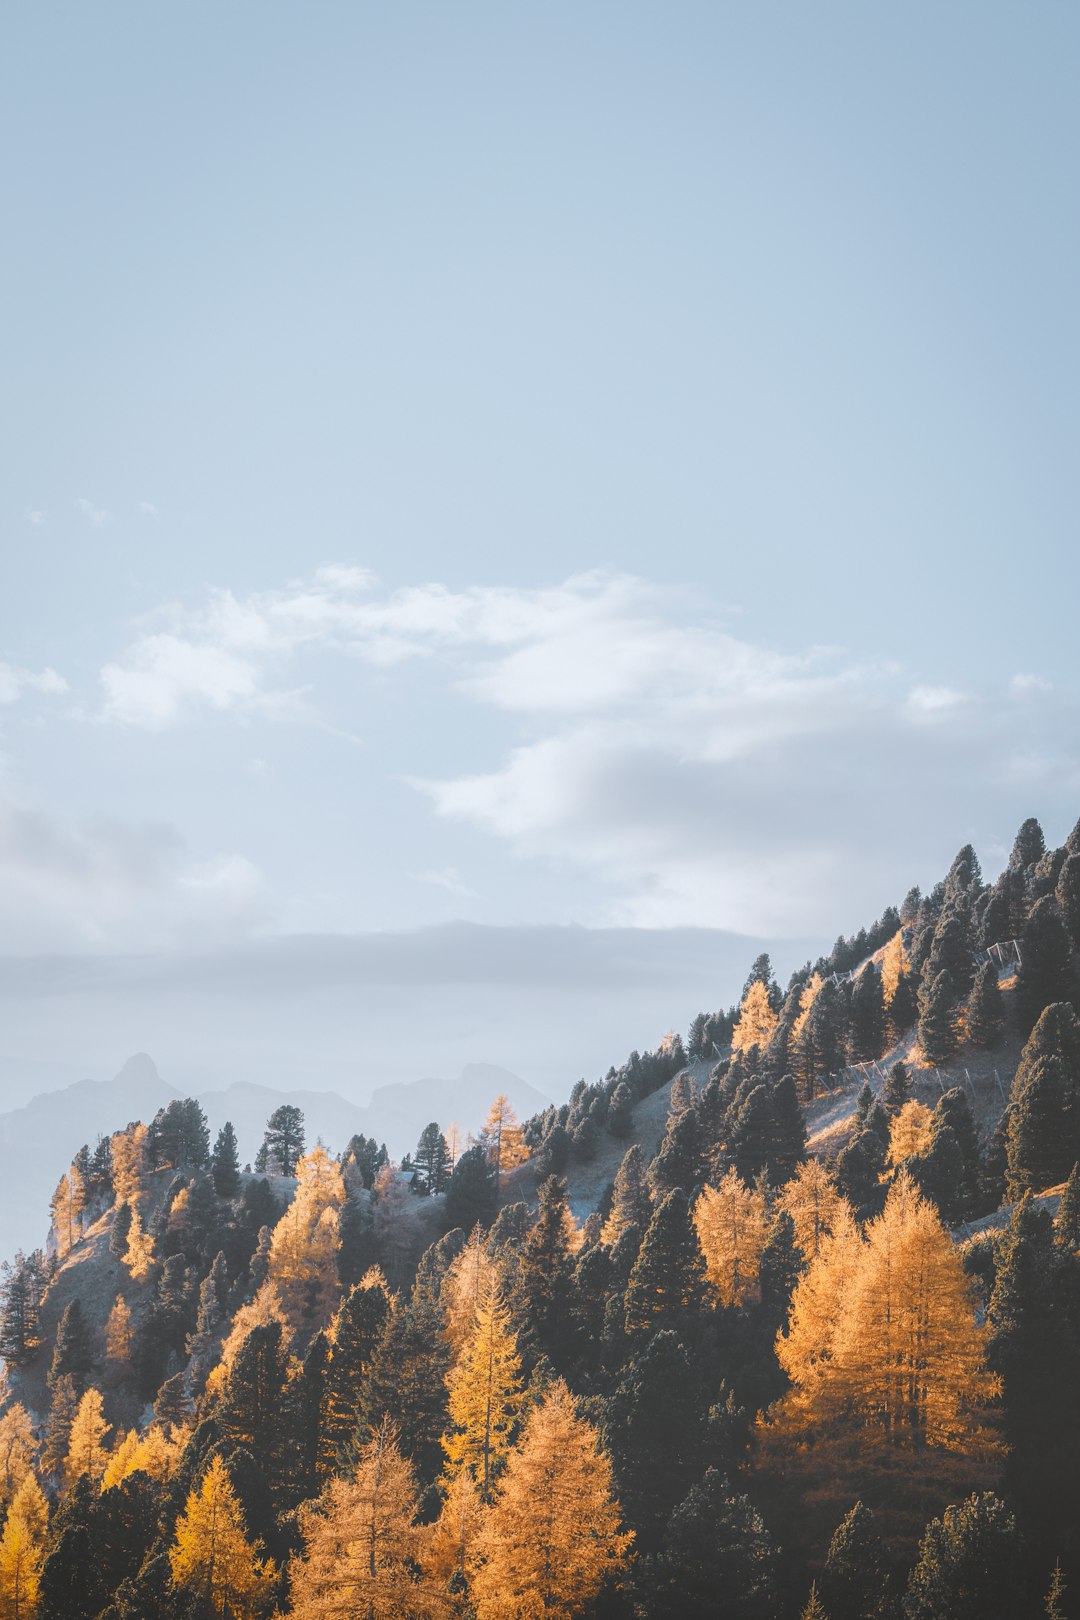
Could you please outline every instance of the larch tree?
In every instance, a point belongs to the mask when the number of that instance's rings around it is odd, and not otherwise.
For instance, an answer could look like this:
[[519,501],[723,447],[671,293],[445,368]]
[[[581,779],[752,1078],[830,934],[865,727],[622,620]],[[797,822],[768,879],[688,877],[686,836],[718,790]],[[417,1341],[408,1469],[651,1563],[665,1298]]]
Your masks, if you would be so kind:
[[816,1259],[824,1239],[832,1233],[836,1221],[852,1211],[837,1187],[834,1179],[819,1159],[806,1159],[782,1189],[777,1200],[779,1208],[791,1215],[794,1224],[796,1243],[808,1263]]
[[522,1391],[521,1364],[509,1311],[497,1289],[491,1289],[477,1310],[474,1328],[448,1378],[450,1429],[442,1439],[451,1479],[466,1470],[474,1477],[485,1500],[490,1498],[492,1487],[509,1453],[511,1437],[521,1404]]
[[48,1503],[33,1473],[27,1472],[10,1505],[0,1543],[0,1617],[4,1620],[31,1620],[36,1612],[48,1532]]
[[498,1271],[495,1263],[488,1255],[482,1230],[478,1224],[473,1229],[465,1246],[449,1265],[440,1293],[446,1323],[445,1332],[447,1341],[456,1353],[460,1351],[472,1333],[480,1304],[497,1282]]
[[134,1345],[134,1331],[131,1311],[122,1295],[117,1295],[110,1313],[106,1326],[106,1354],[109,1359],[121,1367],[126,1367],[130,1364]]
[[755,980],[747,989],[732,1036],[732,1050],[738,1052],[744,1052],[755,1046],[761,1051],[765,1049],[777,1026],[778,1016],[772,1006],[767,985],[760,980]]
[[529,1417],[519,1448],[511,1454],[503,1484],[476,1541],[471,1593],[478,1620],[516,1620],[534,1616],[549,1620],[570,1620],[588,1607],[607,1580],[625,1567],[633,1535],[620,1527],[620,1508],[614,1496],[611,1466],[593,1426],[578,1416],[568,1387],[559,1379]]
[[86,1473],[95,1482],[100,1481],[105,1469],[107,1458],[106,1438],[110,1428],[104,1418],[102,1396],[96,1388],[90,1387],[82,1396],[72,1422],[65,1465],[65,1479],[69,1486]]
[[505,1094],[499,1094],[492,1104],[481,1132],[480,1143],[495,1173],[496,1187],[500,1186],[503,1173],[523,1162],[529,1156],[515,1111]]
[[117,1206],[127,1203],[134,1212],[139,1208],[143,1195],[148,1164],[148,1126],[138,1123],[114,1134],[111,1139],[112,1175]]
[[834,1214],[831,1232],[820,1242],[817,1256],[794,1290],[787,1330],[779,1334],[776,1343],[777,1359],[795,1387],[788,1404],[793,1410],[820,1415],[828,1409],[837,1390],[834,1350],[854,1279],[862,1260],[863,1241],[846,1201]]
[[462,1470],[447,1486],[438,1519],[430,1527],[423,1539],[420,1556],[422,1569],[430,1584],[441,1593],[456,1592],[459,1600],[451,1611],[465,1614],[468,1572],[473,1562],[473,1549],[483,1521],[485,1510],[474,1480],[467,1470]]
[[275,1572],[272,1565],[260,1559],[247,1535],[239,1500],[222,1457],[215,1454],[204,1474],[200,1485],[189,1494],[169,1556],[173,1585],[201,1599],[212,1615],[234,1620],[253,1620],[267,1608],[272,1591]]
[[887,1163],[896,1169],[907,1160],[924,1151],[930,1142],[932,1113],[930,1109],[916,1100],[911,1100],[904,1105],[891,1121]]
[[731,1169],[717,1186],[706,1186],[694,1206],[694,1222],[704,1259],[708,1280],[722,1305],[730,1307],[746,1304],[757,1289],[761,1255],[766,1242],[767,1222],[764,1193],[759,1188],[749,1189],[735,1171]]
[[393,1425],[386,1421],[357,1453],[352,1479],[331,1478],[318,1501],[300,1510],[299,1527],[303,1550],[289,1565],[292,1620],[321,1620],[332,1615],[361,1617],[365,1620],[404,1620],[417,1614],[420,1535],[416,1525],[417,1502],[412,1470],[399,1450]]
[[81,1218],[86,1202],[85,1183],[78,1166],[73,1163],[61,1178],[53,1195],[50,1205],[58,1253],[62,1256],[66,1255],[81,1234]]
[[25,1407],[20,1402],[12,1402],[0,1417],[0,1516],[6,1511],[23,1481],[31,1470],[36,1447],[30,1419]]
[[327,1324],[340,1296],[337,1261],[341,1243],[339,1211],[346,1197],[342,1171],[320,1143],[294,1163],[298,1184],[295,1196],[274,1229],[269,1258],[269,1285],[276,1290],[292,1331],[308,1337]]
[[144,1229],[138,1209],[132,1206],[132,1214],[124,1260],[130,1274],[134,1280],[141,1280],[149,1274],[154,1262],[154,1246],[152,1234]]

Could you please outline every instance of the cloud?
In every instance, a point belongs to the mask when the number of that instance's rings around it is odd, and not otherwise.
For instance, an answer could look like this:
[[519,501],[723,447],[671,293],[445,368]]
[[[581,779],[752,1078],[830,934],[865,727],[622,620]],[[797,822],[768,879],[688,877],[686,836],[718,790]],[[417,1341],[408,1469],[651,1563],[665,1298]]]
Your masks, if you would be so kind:
[[463,882],[454,866],[447,866],[440,870],[428,870],[409,873],[411,881],[442,889],[453,896],[462,898],[475,897],[476,891]]
[[33,691],[50,696],[62,695],[68,691],[67,681],[50,667],[36,673],[0,661],[0,704],[6,705],[16,702],[26,691]]
[[88,499],[83,497],[75,500],[74,504],[76,508],[89,522],[94,527],[101,527],[108,521],[111,515],[107,510],[98,507]]
[[1049,693],[1053,691],[1053,683],[1037,674],[1027,673],[1016,673],[1012,678],[1010,685],[1011,694],[1021,697],[1026,697],[1038,694]]
[[158,519],[160,515],[159,510],[153,503],[146,501],[141,501],[138,508],[141,513],[154,520]]
[[921,686],[915,687],[908,695],[907,704],[909,710],[915,715],[928,716],[938,715],[957,706],[965,701],[965,694],[957,689],[944,686]]
[[248,858],[234,854],[195,861],[177,831],[168,824],[101,818],[76,825],[57,819],[35,804],[6,791],[0,797],[0,951],[29,955],[50,951],[159,950],[186,944],[241,939],[265,926],[271,917],[262,873]]
[[47,518],[47,513],[42,509],[32,509],[27,512],[27,518],[30,523],[35,526],[41,526],[45,525]]

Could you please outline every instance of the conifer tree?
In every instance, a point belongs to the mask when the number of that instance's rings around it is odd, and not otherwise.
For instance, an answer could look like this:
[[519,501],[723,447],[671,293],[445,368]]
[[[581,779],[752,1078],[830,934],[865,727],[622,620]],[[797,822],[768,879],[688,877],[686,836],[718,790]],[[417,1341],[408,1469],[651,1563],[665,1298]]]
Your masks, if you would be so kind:
[[389,1296],[381,1273],[371,1271],[345,1296],[328,1332],[330,1355],[325,1377],[320,1428],[319,1465],[321,1476],[326,1477],[335,1470],[355,1429],[368,1370],[383,1333],[389,1311]]
[[633,1096],[625,1082],[619,1082],[612,1093],[606,1122],[608,1131],[618,1140],[624,1140],[630,1133],[633,1126]]
[[216,1415],[222,1431],[235,1446],[242,1447],[250,1453],[271,1492],[282,1491],[287,1486],[289,1435],[284,1418],[289,1371],[280,1322],[272,1321],[265,1325],[253,1328],[244,1341],[232,1365]]
[[102,1396],[96,1388],[91,1387],[86,1390],[79,1403],[72,1423],[65,1466],[65,1476],[69,1485],[85,1473],[95,1482],[99,1481],[104,1472],[107,1457],[106,1444],[109,1427],[104,1418]]
[[437,1123],[432,1121],[424,1129],[419,1139],[413,1158],[417,1175],[424,1190],[432,1194],[444,1192],[449,1176],[449,1153],[445,1139]]
[[36,1613],[48,1531],[48,1507],[45,1497],[32,1472],[27,1472],[11,1503],[0,1539],[0,1614],[7,1620],[29,1620]]
[[457,1226],[469,1232],[478,1222],[486,1229],[495,1217],[497,1204],[497,1193],[494,1172],[482,1148],[473,1146],[462,1153],[456,1163],[447,1189],[446,1220],[451,1227]]
[[74,1162],[61,1178],[50,1202],[58,1253],[62,1256],[68,1252],[81,1234],[81,1218],[86,1200],[84,1179],[78,1166]]
[[636,1143],[627,1150],[615,1178],[611,1209],[603,1228],[602,1242],[609,1247],[613,1247],[627,1227],[636,1224],[642,1232],[647,1228],[652,1212],[652,1206],[641,1147]]
[[266,1610],[273,1591],[274,1567],[258,1557],[247,1534],[238,1498],[222,1457],[215,1454],[205,1472],[199,1487],[191,1491],[179,1522],[169,1559],[174,1585],[202,1600],[210,1614],[234,1620],[253,1620]]
[[280,1175],[294,1176],[298,1161],[305,1149],[304,1113],[295,1105],[283,1104],[273,1112],[267,1122],[261,1147],[256,1162],[256,1171],[267,1170]]
[[946,1509],[944,1515],[928,1524],[920,1545],[918,1561],[912,1569],[904,1602],[904,1620],[986,1620],[987,1614],[1013,1615],[1023,1611],[1023,1594],[1018,1578],[1018,1536],[1014,1517],[1001,1500],[988,1492]]
[[386,1420],[395,1424],[397,1445],[426,1484],[434,1479],[443,1460],[441,1438],[446,1426],[446,1378],[452,1357],[443,1335],[444,1315],[437,1300],[422,1286],[415,1286],[407,1303],[394,1302],[363,1384],[361,1417],[364,1433],[374,1435]]
[[930,1109],[920,1102],[912,1100],[905,1104],[893,1119],[889,1136],[888,1163],[895,1168],[925,1149],[930,1141],[932,1115]]
[[41,1468],[46,1473],[60,1474],[66,1457],[72,1424],[79,1400],[74,1381],[70,1374],[65,1374],[54,1381],[52,1386],[50,1411],[41,1460]]
[[816,1583],[812,1582],[808,1600],[801,1613],[800,1620],[830,1620],[828,1613],[818,1595]]
[[130,1274],[134,1280],[141,1280],[147,1276],[152,1268],[154,1255],[154,1246],[152,1234],[144,1231],[139,1211],[135,1208],[132,1213],[128,1233],[128,1240],[124,1258]]
[[1080,1249],[1080,1161],[1073,1166],[1061,1197],[1055,1223],[1057,1240],[1067,1252],[1075,1252]]
[[341,1244],[339,1211],[346,1198],[341,1169],[318,1144],[308,1153],[303,1155],[293,1164],[298,1183],[296,1193],[274,1230],[270,1248],[268,1279],[280,1298],[290,1327],[305,1340],[327,1323],[338,1301],[340,1290],[337,1262]]
[[694,1207],[694,1223],[704,1260],[708,1280],[720,1303],[726,1307],[741,1306],[756,1293],[761,1256],[766,1240],[766,1213],[764,1196],[760,1191],[749,1189],[733,1169],[715,1186],[706,1186]]
[[507,1620],[510,1615],[548,1620],[570,1620],[590,1604],[606,1581],[625,1565],[633,1534],[619,1529],[619,1508],[614,1498],[611,1467],[593,1427],[577,1415],[567,1386],[560,1379],[529,1416],[519,1448],[511,1454],[502,1486],[477,1538],[471,1590],[478,1620]]
[[948,972],[955,995],[963,999],[971,989],[974,975],[973,959],[974,947],[969,911],[962,905],[952,905],[943,911],[936,925],[930,951],[923,970],[924,982],[931,985],[942,971]]
[[[449,1263],[442,1283],[437,1292],[445,1317],[445,1336],[455,1353],[459,1352],[472,1332],[479,1305],[497,1279],[497,1266],[487,1251],[483,1230],[478,1225],[473,1228],[467,1241]],[[524,1241],[532,1227],[531,1211]]]
[[684,1310],[697,1308],[704,1298],[705,1268],[686,1194],[677,1188],[665,1198],[653,1215],[630,1274],[625,1297],[625,1328],[630,1335],[645,1334],[676,1321]]
[[1013,1082],[1006,1137],[1009,1197],[1015,1199],[1028,1187],[1039,1191],[1065,1179],[1080,1154],[1080,1021],[1070,1004],[1059,1001],[1043,1010],[1025,1046]]
[[334,1614],[362,1616],[364,1620],[400,1620],[421,1613],[417,1561],[421,1540],[415,1523],[417,1504],[412,1471],[399,1449],[392,1424],[386,1421],[357,1453],[351,1479],[331,1478],[318,1502],[300,1509],[299,1528],[304,1551],[289,1564],[292,1620],[319,1620]]
[[0,1419],[0,1517],[4,1514],[25,1477],[31,1470],[36,1447],[28,1413],[21,1403],[15,1401],[8,1405]]
[[1055,1003],[1070,1001],[1076,992],[1076,981],[1071,962],[1071,942],[1054,898],[1046,896],[1034,905],[1024,926],[1021,937],[1021,965],[1017,975],[1016,1014],[1021,1032],[1026,1035],[1033,1029],[1043,1009]]
[[71,1375],[76,1391],[81,1395],[93,1365],[92,1345],[79,1298],[75,1296],[65,1307],[57,1329],[49,1378],[50,1384],[55,1384],[60,1378]]
[[525,1160],[528,1155],[515,1111],[504,1094],[499,1094],[492,1104],[481,1132],[480,1144],[494,1173],[496,1190],[500,1187],[505,1173]]
[[918,994],[920,980],[909,962],[907,969],[899,978],[894,992],[888,1004],[886,1024],[887,1040],[894,1045],[898,1044],[916,1023],[918,1015]]
[[852,994],[850,1030],[850,1050],[853,1061],[870,1061],[880,1057],[884,1048],[885,1032],[885,1010],[881,971],[872,961],[859,975],[855,982]]
[[918,1040],[924,1055],[931,1064],[937,1065],[946,1061],[956,1049],[957,1042],[955,989],[948,971],[943,970],[932,980],[925,980],[919,998]]
[[1068,855],[1062,866],[1055,889],[1055,896],[1062,919],[1074,950],[1080,951],[1080,851]]
[[890,1118],[894,1118],[911,1098],[912,1091],[908,1067],[901,1061],[897,1061],[889,1069],[882,1093],[882,1101]]
[[130,1230],[132,1222],[132,1210],[130,1204],[124,1202],[115,1206],[110,1228],[109,1251],[114,1257],[123,1260],[127,1252]]
[[521,1364],[509,1313],[497,1289],[492,1289],[477,1310],[473,1331],[448,1379],[450,1428],[443,1438],[450,1479],[465,1469],[471,1473],[485,1501],[490,1499],[492,1487],[506,1459],[522,1396]]
[[778,1016],[771,1004],[767,983],[755,978],[747,987],[732,1038],[732,1049],[738,1052],[748,1052],[752,1046],[763,1052],[777,1026]]
[[647,1585],[647,1613],[656,1620],[711,1620],[721,1612],[726,1620],[770,1620],[777,1611],[775,1552],[762,1519],[747,1498],[732,1491],[728,1481],[712,1467],[672,1514],[656,1564],[653,1581]]
[[794,1224],[796,1244],[808,1263],[816,1259],[825,1238],[832,1233],[836,1221],[844,1216],[850,1217],[851,1211],[838,1189],[834,1178],[820,1161],[815,1158],[802,1162],[794,1176],[783,1186],[777,1201],[778,1207],[791,1215]]
[[889,1579],[888,1561],[885,1548],[876,1526],[873,1512],[860,1501],[856,1503],[838,1527],[831,1540],[821,1580],[820,1593],[823,1610],[831,1620],[870,1620],[886,1612],[884,1601]]
[[552,1176],[542,1183],[538,1191],[539,1211],[521,1255],[516,1284],[521,1298],[528,1302],[528,1333],[542,1352],[560,1366],[570,1351],[574,1334],[574,1320],[572,1287],[573,1267],[570,1249],[571,1220],[566,1200],[566,1182]]
[[227,1199],[234,1198],[240,1187],[240,1173],[238,1147],[235,1131],[230,1121],[226,1121],[218,1133],[211,1158],[211,1171],[215,1190],[220,1197]]
[[1065,1601],[1067,1586],[1059,1559],[1052,1572],[1050,1585],[1047,1595],[1045,1609],[1048,1620],[1067,1620]]
[[999,984],[997,966],[992,960],[987,960],[979,969],[966,1006],[966,1025],[968,1038],[977,1046],[986,1049],[996,1046],[1001,1039],[1005,1020],[1004,1002]]
[[768,1229],[759,1265],[760,1321],[768,1330],[771,1337],[787,1320],[791,1298],[802,1268],[803,1256],[796,1243],[794,1223],[790,1214],[782,1209],[776,1209]]
[[440,1513],[421,1546],[421,1565],[427,1581],[441,1594],[446,1594],[450,1614],[463,1615],[467,1613],[468,1572],[474,1561],[474,1546],[484,1517],[484,1508],[472,1476],[463,1470],[447,1486]]
[[122,1295],[117,1295],[106,1325],[106,1353],[110,1361],[124,1367],[129,1366],[134,1348],[134,1331],[131,1311]]
[[34,1267],[19,1251],[13,1263],[5,1262],[3,1267],[2,1300],[0,1312],[0,1354],[10,1365],[19,1367],[31,1360],[40,1343],[39,1326],[39,1291]]

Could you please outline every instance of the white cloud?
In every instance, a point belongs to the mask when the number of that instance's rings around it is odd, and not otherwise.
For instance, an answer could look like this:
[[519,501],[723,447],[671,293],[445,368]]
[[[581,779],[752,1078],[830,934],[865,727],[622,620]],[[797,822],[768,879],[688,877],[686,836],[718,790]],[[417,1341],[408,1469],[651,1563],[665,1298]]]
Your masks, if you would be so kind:
[[965,701],[965,694],[957,689],[944,686],[926,686],[922,685],[914,688],[909,694],[907,701],[908,708],[915,716],[934,716],[954,708]]
[[47,513],[42,509],[32,509],[27,512],[27,518],[30,523],[35,526],[42,526],[46,523]]
[[74,950],[150,950],[251,937],[269,922],[270,912],[262,873],[242,855],[221,855],[202,861],[192,859],[177,831],[167,824],[100,819],[78,825],[56,819],[36,804],[5,791],[0,797],[0,953],[30,954]]
[[448,866],[438,870],[428,870],[409,873],[411,880],[421,884],[443,889],[452,896],[460,898],[474,897],[476,892],[462,880],[454,866]]
[[159,510],[153,503],[146,501],[141,501],[138,508],[141,513],[152,519],[158,519],[160,515]]
[[90,523],[94,527],[101,527],[108,521],[111,515],[107,510],[98,507],[91,501],[84,496],[75,500],[74,504],[76,508]]
[[1037,694],[1053,692],[1053,683],[1037,674],[1029,673],[1017,673],[1011,678],[1010,690],[1014,696],[1027,697]]
[[15,702],[27,691],[35,691],[44,695],[53,696],[61,695],[67,692],[68,686],[63,677],[50,667],[36,673],[0,661],[0,704],[5,705]]

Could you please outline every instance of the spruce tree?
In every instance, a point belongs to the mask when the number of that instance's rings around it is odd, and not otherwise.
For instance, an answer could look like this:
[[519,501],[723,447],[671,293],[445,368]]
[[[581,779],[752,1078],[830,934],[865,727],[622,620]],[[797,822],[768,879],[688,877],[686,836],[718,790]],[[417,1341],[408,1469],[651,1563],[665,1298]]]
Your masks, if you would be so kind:
[[430,1122],[422,1131],[414,1155],[414,1163],[421,1187],[430,1194],[437,1194],[444,1191],[449,1177],[449,1154],[444,1136],[436,1122]]
[[968,1038],[978,1047],[986,1049],[996,1046],[1001,1039],[1005,1020],[1004,1000],[999,986],[998,970],[992,959],[980,966],[966,1006],[966,1025]]
[[959,997],[965,997],[971,988],[974,976],[973,956],[974,948],[969,913],[963,905],[957,905],[946,910],[938,920],[928,958],[923,971],[924,980],[931,984],[943,970],[948,972],[955,992]]
[[1024,1048],[1013,1083],[1006,1140],[1009,1194],[1015,1199],[1026,1187],[1041,1190],[1065,1179],[1080,1154],[1080,1021],[1070,1004],[1061,1001],[1044,1009]]
[[239,1158],[236,1135],[232,1123],[227,1120],[218,1133],[211,1158],[211,1168],[214,1188],[221,1198],[232,1199],[240,1188]]
[[395,1305],[388,1316],[364,1383],[361,1404],[361,1434],[370,1440],[378,1434],[385,1420],[397,1425],[401,1451],[414,1466],[420,1479],[426,1486],[434,1480],[444,1460],[440,1439],[447,1426],[447,1377],[452,1359],[445,1335],[445,1315],[428,1290],[415,1287],[407,1303]]
[[487,1228],[494,1218],[497,1204],[497,1191],[494,1171],[481,1147],[474,1147],[465,1151],[458,1160],[449,1182],[446,1197],[446,1219],[449,1226],[469,1231],[478,1223]]
[[1021,936],[1021,964],[1017,978],[1016,1007],[1017,1021],[1023,1034],[1029,1034],[1044,1008],[1054,1003],[1072,1000],[1076,987],[1071,962],[1071,943],[1054,898],[1046,897],[1037,902],[1029,915]]
[[[671,1516],[651,1582],[646,1575],[646,1612],[656,1620],[711,1620],[721,1612],[726,1620],[770,1620],[776,1613],[776,1557],[766,1526],[748,1498],[733,1491],[726,1479],[711,1467]],[[720,1593],[723,1608],[717,1607]]]
[[704,1297],[705,1269],[686,1193],[676,1188],[666,1197],[653,1214],[631,1273],[625,1294],[625,1320],[627,1332],[632,1335],[645,1334],[665,1325],[677,1323],[683,1311],[699,1307]]
[[850,1029],[850,1052],[853,1062],[870,1061],[880,1057],[884,1048],[885,1028],[885,1011],[881,973],[876,964],[872,962],[865,967],[856,980],[852,991]]
[[323,1479],[338,1470],[355,1427],[368,1371],[384,1332],[390,1307],[388,1292],[380,1279],[373,1276],[351,1289],[342,1302],[329,1330],[330,1357],[325,1376],[320,1429],[319,1470]]
[[132,1223],[132,1207],[126,1201],[116,1205],[110,1229],[109,1249],[111,1254],[118,1259],[124,1259],[127,1253],[130,1231]]
[[943,1063],[955,1052],[957,1043],[956,1020],[956,997],[949,973],[943,969],[920,993],[920,1014],[918,1028],[919,1043],[928,1061],[935,1065]]
[[774,1217],[761,1253],[759,1272],[760,1305],[759,1319],[765,1326],[771,1341],[787,1321],[791,1298],[803,1265],[803,1256],[796,1243],[794,1222],[790,1214],[781,1208]]
[[882,1101],[890,1118],[895,1118],[912,1096],[912,1088],[908,1068],[902,1061],[897,1061],[889,1068],[882,1094]]
[[1075,1253],[1080,1247],[1080,1161],[1073,1166],[1063,1192],[1055,1221],[1055,1228],[1058,1241],[1067,1251]]
[[1011,871],[1025,873],[1034,868],[1046,851],[1045,838],[1038,820],[1033,817],[1025,820],[1017,832],[1009,859],[1008,866]]
[[607,1119],[607,1129],[617,1140],[624,1140],[631,1132],[633,1125],[633,1099],[629,1087],[623,1082],[619,1082],[612,1094]]
[[1080,852],[1068,855],[1063,865],[1057,881],[1055,895],[1062,919],[1074,950],[1080,951]]
[[574,1333],[573,1264],[569,1246],[566,1183],[552,1175],[538,1189],[539,1208],[537,1217],[521,1254],[516,1281],[519,1296],[527,1303],[528,1320],[523,1337],[523,1348],[537,1350],[561,1367],[572,1347]]
[[883,1612],[888,1580],[888,1558],[872,1512],[861,1501],[856,1503],[837,1528],[831,1540],[820,1584],[820,1596],[829,1620],[869,1620]]
[[94,1363],[92,1344],[80,1302],[77,1296],[64,1309],[57,1330],[48,1381],[52,1387],[62,1378],[70,1375],[77,1393],[81,1396]]
[[942,1518],[933,1520],[926,1528],[919,1549],[919,1557],[910,1575],[904,1605],[905,1620],[986,1620],[987,1615],[1013,1615],[1023,1612],[1023,1592],[1017,1577],[1019,1540],[1014,1516],[1000,1499],[988,1492],[946,1509]]
[[640,1145],[636,1143],[627,1150],[615,1178],[610,1212],[603,1228],[603,1241],[611,1248],[629,1225],[636,1225],[642,1233],[647,1227],[652,1214],[652,1203],[646,1178],[644,1158]]

